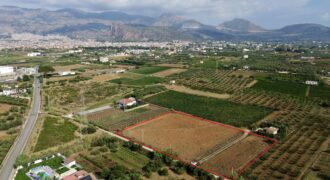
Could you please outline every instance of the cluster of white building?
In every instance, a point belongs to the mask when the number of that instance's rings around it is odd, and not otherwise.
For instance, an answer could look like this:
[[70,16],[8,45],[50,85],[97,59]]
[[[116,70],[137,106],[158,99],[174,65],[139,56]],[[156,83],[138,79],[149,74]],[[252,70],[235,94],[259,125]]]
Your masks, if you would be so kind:
[[19,68],[11,66],[0,66],[0,82],[13,81],[18,80],[16,79],[21,78],[25,75],[33,75],[37,74],[37,68],[33,67],[25,67]]
[[30,52],[32,53],[28,53],[27,56],[30,57],[35,57],[42,56],[42,53],[38,52]]

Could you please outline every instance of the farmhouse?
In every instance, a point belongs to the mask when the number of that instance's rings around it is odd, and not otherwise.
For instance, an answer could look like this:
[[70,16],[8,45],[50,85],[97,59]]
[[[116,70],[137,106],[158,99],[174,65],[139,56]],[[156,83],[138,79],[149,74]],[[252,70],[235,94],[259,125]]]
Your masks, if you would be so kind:
[[64,76],[75,75],[76,73],[72,71],[61,71],[63,72],[59,72],[57,73],[61,76]]
[[42,53],[38,52],[30,52],[32,53],[28,53],[27,56],[29,57],[33,57],[42,56]]
[[114,71],[116,75],[117,74],[124,73],[127,71],[124,69],[118,69]]
[[1,93],[0,91],[0,95],[8,96],[15,95],[19,93],[17,89],[7,89],[3,90]]
[[105,63],[109,62],[109,58],[107,57],[100,57],[99,60],[100,62]]
[[64,160],[63,166],[64,164],[66,167],[70,167],[74,165],[76,165],[76,161],[73,159],[69,157],[65,159]]
[[266,130],[267,134],[269,134],[276,135],[278,132],[279,128],[271,127],[267,127],[269,128],[263,128]]
[[318,82],[316,81],[307,80],[306,82],[305,80],[305,84],[308,85],[312,85],[317,86],[318,84]]
[[96,179],[93,175],[89,174],[85,171],[83,170],[82,170],[75,172],[76,173],[70,175],[63,178],[63,180],[96,180]]
[[0,75],[11,74],[9,73],[14,73],[14,67],[10,66],[0,66]]
[[133,106],[137,104],[137,102],[135,98],[131,97],[130,98],[120,99],[122,100],[118,101],[118,104],[120,108],[124,108]]
[[0,82],[8,81],[12,81],[17,80],[18,77],[22,78],[25,75],[33,75],[37,73],[37,68],[16,68],[12,66],[0,66]]

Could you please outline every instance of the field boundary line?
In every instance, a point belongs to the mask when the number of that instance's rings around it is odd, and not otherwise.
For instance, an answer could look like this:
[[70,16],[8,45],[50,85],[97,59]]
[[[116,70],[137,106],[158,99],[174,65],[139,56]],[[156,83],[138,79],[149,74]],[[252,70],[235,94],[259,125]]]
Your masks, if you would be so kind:
[[124,135],[123,136],[123,131],[125,131],[148,123],[161,117],[172,113],[179,114],[190,117],[210,123],[222,126],[226,128],[230,128],[241,132],[250,135],[256,136],[263,139],[268,141],[272,141],[272,144],[267,147],[253,159],[246,165],[241,169],[237,171],[237,174],[240,175],[248,168],[251,166],[262,156],[272,147],[278,142],[274,139],[259,135],[250,131],[241,129],[233,126],[209,120],[186,113],[179,111],[174,110],[170,110],[170,111],[164,113],[150,119],[148,119],[139,123],[127,127],[122,130],[113,133],[117,135],[130,141],[134,143],[139,144],[144,147],[147,147],[143,149],[145,149],[150,151],[154,151],[162,154],[191,166],[201,169],[216,176],[225,178],[233,180],[233,178],[229,177],[226,175],[218,173],[206,168],[204,168],[198,165],[192,164],[192,162],[183,159],[179,157],[169,153],[163,151],[159,149],[146,144],[142,142],[138,141],[133,138],[128,137]]

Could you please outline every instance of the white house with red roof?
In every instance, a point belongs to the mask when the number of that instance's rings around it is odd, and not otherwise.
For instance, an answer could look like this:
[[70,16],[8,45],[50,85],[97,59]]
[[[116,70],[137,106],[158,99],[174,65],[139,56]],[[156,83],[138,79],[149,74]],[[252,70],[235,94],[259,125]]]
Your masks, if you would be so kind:
[[137,100],[135,98],[132,97],[128,98],[122,99],[118,101],[118,104],[120,108],[124,108],[133,106],[137,104]]

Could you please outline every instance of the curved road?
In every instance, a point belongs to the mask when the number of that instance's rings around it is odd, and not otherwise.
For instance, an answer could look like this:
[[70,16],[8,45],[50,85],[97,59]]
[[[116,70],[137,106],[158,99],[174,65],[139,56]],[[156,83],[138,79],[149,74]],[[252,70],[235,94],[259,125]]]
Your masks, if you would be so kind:
[[13,178],[14,172],[14,166],[16,159],[23,151],[27,143],[35,124],[38,118],[41,102],[40,87],[40,83],[39,79],[35,77],[34,84],[34,89],[32,106],[31,110],[23,127],[20,134],[17,138],[15,142],[8,153],[4,161],[3,160],[3,165],[0,171],[0,180],[9,180]]

